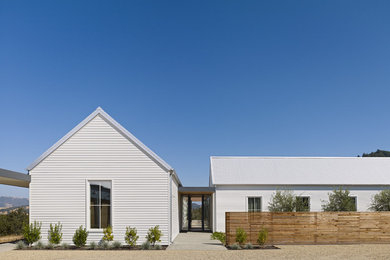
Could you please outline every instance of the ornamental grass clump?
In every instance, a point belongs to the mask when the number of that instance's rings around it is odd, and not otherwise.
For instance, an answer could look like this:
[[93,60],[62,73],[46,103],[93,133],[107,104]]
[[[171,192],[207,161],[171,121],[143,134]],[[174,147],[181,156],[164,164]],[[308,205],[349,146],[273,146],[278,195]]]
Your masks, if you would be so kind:
[[97,243],[93,241],[92,241],[89,246],[90,249],[94,249],[93,250],[97,248]]
[[263,246],[266,242],[268,238],[268,231],[264,228],[263,228],[259,231],[258,235],[257,242],[260,246]]
[[34,246],[38,249],[43,249],[45,247],[42,241],[38,241],[36,245]]
[[45,248],[48,249],[53,249],[54,247],[54,245],[53,244],[49,242],[46,246]]
[[153,246],[155,246],[156,242],[161,242],[161,238],[162,234],[161,230],[160,230],[158,225],[154,227],[149,229],[149,230],[146,237],[147,241]]
[[41,237],[41,223],[34,221],[34,223],[29,224],[31,225],[26,224],[23,231],[24,239],[30,247],[33,243],[38,242]]
[[112,247],[115,249],[117,249],[121,248],[122,245],[121,242],[117,241],[115,241],[112,243]]
[[126,227],[125,240],[127,244],[131,247],[137,246],[136,245],[137,241],[139,237],[137,234],[137,230],[136,228]]
[[151,249],[151,245],[149,241],[144,241],[146,242],[142,243],[141,248],[143,250],[150,250]]
[[240,245],[236,244],[234,244],[229,247],[231,250],[240,250],[241,249]]
[[69,249],[69,247],[70,247],[68,243],[62,243],[61,246],[63,249]]
[[246,244],[245,243],[247,239],[247,234],[243,228],[237,228],[236,231],[236,242],[240,245]]
[[26,244],[22,241],[18,241],[15,247],[16,250],[20,250],[25,248],[26,246]]
[[98,246],[100,249],[104,249],[105,250],[110,248],[110,246],[109,242],[105,241],[106,240],[101,240],[98,245]]
[[50,223],[50,228],[48,232],[48,239],[51,244],[56,245],[60,244],[63,235],[62,230],[62,226],[59,221],[57,225],[56,223],[54,226],[51,224]]
[[87,239],[88,235],[87,229],[82,227],[84,226],[80,226],[75,232],[75,233],[73,237],[73,242],[76,246],[77,247],[84,247],[86,244]]
[[244,247],[246,249],[253,249],[254,248],[252,244],[251,243],[247,243]]

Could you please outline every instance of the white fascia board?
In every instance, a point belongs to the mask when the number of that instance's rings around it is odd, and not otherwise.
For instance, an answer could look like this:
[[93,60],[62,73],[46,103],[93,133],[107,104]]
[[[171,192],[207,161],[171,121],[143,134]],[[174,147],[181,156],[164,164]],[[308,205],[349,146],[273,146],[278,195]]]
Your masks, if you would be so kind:
[[53,152],[84,126],[90,121],[98,115],[99,115],[108,123],[118,131],[126,138],[140,149],[154,161],[163,169],[168,172],[172,172],[175,177],[180,185],[182,185],[174,169],[167,163],[145,145],[104,111],[102,108],[98,107],[98,108],[57,142],[45,152],[37,159],[31,164],[27,168],[28,171],[30,171],[34,168],[49,155]]

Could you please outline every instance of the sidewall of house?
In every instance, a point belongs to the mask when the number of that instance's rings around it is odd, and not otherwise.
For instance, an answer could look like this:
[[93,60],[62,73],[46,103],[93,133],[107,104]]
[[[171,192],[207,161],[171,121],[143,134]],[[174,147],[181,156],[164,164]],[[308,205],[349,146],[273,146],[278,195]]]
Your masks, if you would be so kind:
[[107,180],[112,182],[112,208],[111,212],[114,240],[125,243],[124,237],[127,226],[137,228],[139,237],[138,244],[143,243],[149,228],[158,225],[163,234],[160,244],[165,245],[169,244],[169,174],[165,171],[153,160],[116,130],[98,115],[82,128],[31,171],[30,196],[30,222],[37,221],[42,223],[42,241],[47,242],[49,224],[60,222],[63,226],[63,242],[72,243],[72,238],[76,229],[81,225],[89,229],[88,242],[99,242],[104,234],[100,231],[93,230],[88,228],[88,184],[88,180]]
[[[217,185],[215,193],[215,221],[213,231],[225,232],[225,212],[246,212],[247,210],[248,197],[261,197],[262,211],[268,211],[268,206],[272,196],[279,188],[281,190],[286,189],[290,190],[297,196],[310,196],[310,211],[322,211],[322,207],[323,201],[328,201],[328,194],[334,190],[335,186],[290,186],[286,187],[276,186],[267,186],[257,185],[253,186],[249,185]],[[343,187],[349,189],[351,196],[357,196],[357,211],[368,211],[372,197],[382,190],[390,188],[390,186],[344,186]]]

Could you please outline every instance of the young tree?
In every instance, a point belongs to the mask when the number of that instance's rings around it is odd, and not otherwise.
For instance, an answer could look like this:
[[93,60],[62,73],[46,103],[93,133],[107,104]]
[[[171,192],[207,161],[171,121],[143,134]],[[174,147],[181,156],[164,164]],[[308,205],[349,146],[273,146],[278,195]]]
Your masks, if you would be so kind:
[[292,191],[286,190],[282,191],[278,190],[274,195],[272,195],[268,208],[270,212],[291,212],[295,211],[296,207],[296,200],[294,195]]
[[387,190],[383,190],[377,194],[372,198],[371,205],[369,209],[376,211],[390,211],[390,191],[388,188]]
[[350,192],[346,189],[344,190],[340,187],[339,189],[335,189],[333,192],[328,194],[329,198],[329,201],[324,201],[322,207],[323,211],[356,211],[356,206],[354,198],[350,196]]

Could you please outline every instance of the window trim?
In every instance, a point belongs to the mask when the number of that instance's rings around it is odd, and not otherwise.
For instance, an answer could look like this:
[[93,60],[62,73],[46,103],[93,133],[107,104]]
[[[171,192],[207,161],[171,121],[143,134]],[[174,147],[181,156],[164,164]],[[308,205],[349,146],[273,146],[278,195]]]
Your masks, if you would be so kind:
[[[307,197],[309,200],[309,210],[307,212],[311,212],[311,195],[297,195],[299,196],[295,196],[295,200],[297,197]],[[300,212],[304,212],[306,211],[297,211]]]
[[114,226],[114,182],[112,179],[106,178],[87,178],[89,179],[85,179],[86,193],[86,197],[85,195],[86,201],[85,218],[85,227],[89,233],[102,233],[104,229],[100,228],[91,228],[90,225],[91,224],[90,217],[90,182],[100,181],[111,182],[111,202],[110,206],[111,224],[112,229]]
[[[255,195],[253,196],[246,196],[246,212],[252,213],[259,212],[263,212],[263,201],[262,196],[259,196]],[[249,198],[260,198],[260,211],[249,211],[249,207],[248,209],[249,205]]]

